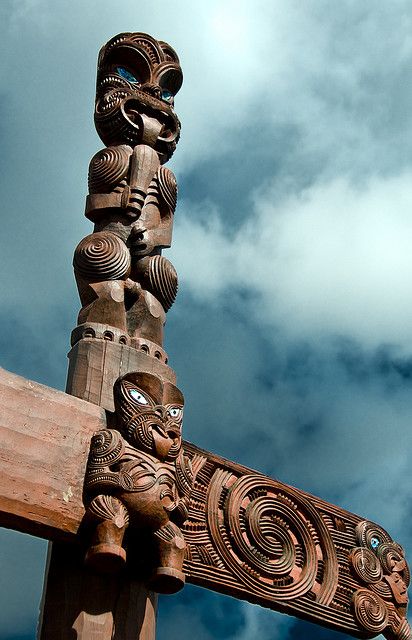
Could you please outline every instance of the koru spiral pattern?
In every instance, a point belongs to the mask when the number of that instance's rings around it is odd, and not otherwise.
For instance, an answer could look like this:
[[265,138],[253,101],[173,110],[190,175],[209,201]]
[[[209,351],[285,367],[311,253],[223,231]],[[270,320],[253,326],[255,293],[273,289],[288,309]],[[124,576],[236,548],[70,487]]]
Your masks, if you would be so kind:
[[103,231],[91,234],[85,237],[76,248],[73,263],[76,275],[92,282],[97,281],[124,279],[129,275],[131,264],[131,259],[129,250],[123,241],[111,232]]
[[89,193],[108,193],[114,189],[122,179],[126,178],[129,168],[129,160],[132,153],[132,148],[127,145],[120,145],[113,147],[109,147],[97,152],[90,162],[88,179]]
[[239,579],[257,594],[274,597],[280,601],[299,597],[311,591],[319,603],[328,604],[333,597],[337,582],[335,573],[336,556],[333,544],[326,526],[317,512],[301,494],[291,488],[285,491],[285,486],[267,478],[263,483],[260,475],[245,475],[233,482],[233,475],[226,471],[218,470],[211,481],[208,509],[208,522],[212,538],[222,559]]

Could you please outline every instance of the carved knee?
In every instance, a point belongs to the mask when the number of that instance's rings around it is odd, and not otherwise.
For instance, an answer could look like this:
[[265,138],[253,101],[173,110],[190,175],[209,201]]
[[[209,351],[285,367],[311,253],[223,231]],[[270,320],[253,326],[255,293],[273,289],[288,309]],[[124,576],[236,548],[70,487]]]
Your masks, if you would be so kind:
[[101,572],[108,573],[114,573],[120,570],[124,566],[126,559],[126,552],[122,546],[124,534],[129,522],[129,516],[127,510],[120,500],[111,495],[99,495],[93,499],[88,508],[86,514],[86,519],[94,525],[94,533],[92,539],[92,543],[86,554],[85,564]]
[[182,570],[185,550],[185,542],[181,531],[178,526],[170,522],[154,533],[158,546],[158,566],[155,570],[150,581],[151,588],[160,593],[174,593],[183,588],[185,581],[185,577]]

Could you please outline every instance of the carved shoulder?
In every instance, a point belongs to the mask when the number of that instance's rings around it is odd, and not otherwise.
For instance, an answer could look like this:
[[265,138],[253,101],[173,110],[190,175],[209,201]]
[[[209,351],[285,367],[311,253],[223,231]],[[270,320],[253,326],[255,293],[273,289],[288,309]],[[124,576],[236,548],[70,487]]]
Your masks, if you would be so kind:
[[102,429],[95,434],[92,438],[88,464],[88,470],[99,469],[106,467],[108,468],[118,462],[124,454],[125,450],[125,442],[119,431],[112,429]]

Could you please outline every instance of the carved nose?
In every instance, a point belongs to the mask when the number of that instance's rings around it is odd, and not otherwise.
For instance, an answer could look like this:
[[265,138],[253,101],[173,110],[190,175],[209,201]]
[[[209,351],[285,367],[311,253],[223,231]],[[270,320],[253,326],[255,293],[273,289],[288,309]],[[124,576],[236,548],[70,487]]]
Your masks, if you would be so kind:
[[143,241],[144,239],[144,235],[146,231],[146,228],[135,226],[133,228],[132,226],[131,234],[134,241],[139,240]]
[[166,415],[166,411],[164,407],[160,405],[158,405],[154,407],[154,411],[157,416],[163,420],[164,419]]
[[140,90],[158,99],[161,99],[162,94],[162,90],[160,86],[156,84],[152,83],[146,83],[140,87]]

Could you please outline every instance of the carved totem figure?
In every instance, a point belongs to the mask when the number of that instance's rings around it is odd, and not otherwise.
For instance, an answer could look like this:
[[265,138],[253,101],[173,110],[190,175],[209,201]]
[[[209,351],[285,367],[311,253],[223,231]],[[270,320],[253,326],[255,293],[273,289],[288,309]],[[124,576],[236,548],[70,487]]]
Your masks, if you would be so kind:
[[114,387],[116,429],[103,429],[93,437],[86,475],[85,488],[88,503],[86,519],[95,526],[92,544],[86,554],[86,563],[104,572],[111,572],[119,569],[126,561],[126,551],[122,545],[126,528],[153,534],[157,549],[155,560],[156,566],[150,581],[152,589],[162,593],[173,593],[183,587],[185,580],[182,568],[186,543],[179,527],[186,520],[192,480],[191,463],[183,454],[181,431],[184,399],[178,388],[154,375],[140,372],[134,372],[119,378]]
[[165,314],[173,303],[177,292],[177,274],[172,264],[160,254],[162,249],[171,246],[173,218],[177,197],[177,185],[173,173],[162,165],[173,153],[180,135],[180,123],[173,109],[174,97],[182,85],[182,73],[177,55],[169,45],[142,33],[122,33],[112,39],[101,49],[98,60],[95,117],[96,131],[107,146],[92,158],[89,168],[89,194],[87,198],[85,216],[95,223],[94,232],[82,240],[75,251],[74,267],[82,308],[77,321],[84,331],[76,332],[77,339],[97,337],[101,325],[113,326],[114,331],[107,330],[104,337],[109,340],[119,333],[122,342],[166,361],[162,348]]

